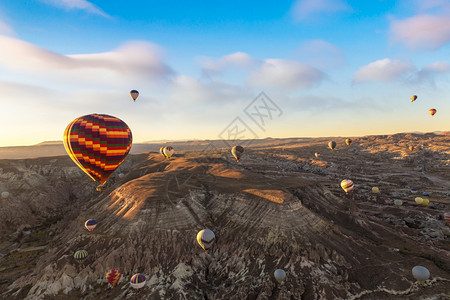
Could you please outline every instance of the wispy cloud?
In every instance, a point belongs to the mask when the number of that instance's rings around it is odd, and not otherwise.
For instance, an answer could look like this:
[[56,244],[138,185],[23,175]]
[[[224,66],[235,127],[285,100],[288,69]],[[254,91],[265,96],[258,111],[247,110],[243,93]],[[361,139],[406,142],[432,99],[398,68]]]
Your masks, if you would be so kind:
[[345,60],[343,52],[336,46],[321,39],[317,39],[306,42],[300,46],[299,51],[299,55],[302,60],[307,62],[312,65],[321,69],[333,68],[341,66]]
[[378,60],[367,65],[362,67],[355,73],[353,81],[356,82],[368,82],[372,81],[385,82],[395,80],[400,78],[407,73],[416,70],[413,64],[408,62],[404,62],[397,60],[392,60],[388,58],[384,59]]
[[14,34],[14,30],[7,24],[4,21],[0,20],[0,34],[8,35],[12,35]]
[[200,62],[203,73],[208,75],[219,74],[223,72],[227,69],[231,67],[238,67],[244,69],[250,69],[256,66],[261,63],[261,61],[253,58],[248,54],[243,52],[237,52],[224,56],[218,59],[214,59],[209,57],[201,57]]
[[349,5],[345,1],[341,0],[297,0],[294,4],[291,11],[295,20],[299,21],[312,18],[316,16],[321,13],[332,13],[340,11],[350,11],[351,9]]
[[440,48],[450,42],[450,2],[446,0],[431,0],[427,1],[420,1],[418,4],[420,13],[414,16],[400,20],[392,20],[390,26],[390,37],[393,42],[399,42],[412,49],[423,50],[435,50]]
[[74,9],[83,10],[87,11],[87,12],[99,15],[110,18],[110,16],[102,10],[92,3],[86,0],[41,0],[42,2],[50,4],[55,6],[58,7],[70,10]]
[[[101,73],[109,72],[108,77],[115,76],[117,77],[127,75],[147,79],[163,79],[173,75],[173,70],[162,61],[162,50],[157,46],[147,42],[129,42],[112,51],[108,52],[89,54],[67,55],[56,53],[21,40],[15,38],[0,35],[0,49],[2,49],[2,54],[0,57],[0,65],[8,68],[14,71],[18,71],[33,74],[39,73],[43,76],[48,75],[63,79],[65,75],[72,79],[82,81],[91,80],[94,82],[103,78],[94,78]],[[86,69],[92,77],[87,79]]]
[[318,84],[325,79],[325,75],[321,71],[310,66],[296,61],[277,59],[266,59],[259,68],[252,72],[247,82],[251,86],[261,88],[272,88],[285,89],[288,91],[292,91],[310,88]]

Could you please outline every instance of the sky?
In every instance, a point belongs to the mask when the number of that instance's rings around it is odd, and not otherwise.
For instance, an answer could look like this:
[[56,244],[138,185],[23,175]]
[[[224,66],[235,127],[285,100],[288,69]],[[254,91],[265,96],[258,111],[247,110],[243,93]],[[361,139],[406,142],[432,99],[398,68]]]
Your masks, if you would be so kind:
[[[96,113],[108,114],[122,119],[132,130],[134,143],[157,140],[232,139],[337,136],[347,137],[404,132],[450,131],[450,0],[346,0],[248,1],[175,1],[37,0],[1,0],[0,5],[0,125],[3,130],[0,146],[32,145],[45,141],[62,140],[64,130],[71,121],[81,116]],[[129,94],[133,88],[141,93],[134,103]],[[427,111],[434,107],[438,112],[432,117]],[[416,102],[409,102],[412,95],[418,95]]]

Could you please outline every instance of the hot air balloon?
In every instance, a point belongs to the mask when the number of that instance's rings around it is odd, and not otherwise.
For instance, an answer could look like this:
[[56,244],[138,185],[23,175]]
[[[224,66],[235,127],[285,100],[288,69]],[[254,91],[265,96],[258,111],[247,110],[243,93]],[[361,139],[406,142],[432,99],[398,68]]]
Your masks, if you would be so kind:
[[139,95],[139,92],[136,90],[131,90],[130,93],[130,95],[134,102],[138,97]]
[[417,95],[413,95],[410,99],[411,102],[413,102],[417,99]]
[[206,251],[210,248],[215,240],[215,236],[214,232],[208,229],[204,229],[197,233],[197,241],[202,248]]
[[429,112],[430,115],[433,116],[434,116],[437,111],[436,109],[430,109]]
[[398,206],[402,206],[403,202],[403,201],[399,199],[395,199],[394,201],[394,205]]
[[79,262],[80,263],[86,259],[88,255],[88,252],[85,250],[78,250],[74,255],[75,260]]
[[281,284],[286,278],[286,272],[284,270],[280,269],[276,269],[274,273],[274,276],[277,281]]
[[315,155],[316,158],[319,158],[320,157],[320,153],[318,152],[316,152]]
[[112,287],[116,286],[121,276],[122,275],[118,269],[114,269],[114,268],[107,272],[105,277],[107,281],[111,284]]
[[336,146],[336,142],[335,141],[331,141],[328,143],[328,147],[332,150],[334,150]]
[[375,193],[379,193],[379,188],[377,187],[372,187],[372,192]]
[[418,191],[418,189],[416,188],[411,188],[410,191],[412,194],[416,194]]
[[412,273],[413,277],[421,284],[422,284],[427,280],[430,278],[430,273],[428,269],[422,266],[415,266],[414,268],[413,266]]
[[346,192],[347,195],[354,187],[354,185],[352,181],[348,179],[345,179],[341,181],[341,185],[342,189]]
[[1,193],[1,197],[4,198],[8,198],[9,196],[9,192],[5,191]]
[[447,224],[448,225],[450,226],[450,213],[444,213],[444,220]]
[[160,154],[164,157],[166,158],[166,155],[164,153],[164,148],[166,147],[161,147],[160,150]]
[[349,147],[351,145],[352,141],[352,140],[348,138],[348,139],[345,140],[345,142]]
[[429,199],[423,198],[423,200],[421,204],[424,206],[427,206],[429,203],[430,202]]
[[132,133],[128,126],[121,120],[112,116],[101,114],[92,114],[80,117],[72,121],[65,130],[64,135],[64,145],[67,152],[73,161],[87,174],[95,181],[101,182],[97,188],[97,190],[101,190],[107,179],[124,160],[131,148],[132,142]]
[[414,146],[410,146],[408,147],[409,151],[413,152],[412,151],[414,150]]
[[424,195],[422,196],[430,196],[430,192],[423,191],[425,192],[421,193]]
[[232,146],[231,152],[233,156],[234,156],[237,161],[240,161],[240,157],[241,157],[244,151],[244,148],[242,146],[238,145],[233,147]]
[[97,221],[93,219],[90,219],[85,222],[85,226],[91,233],[97,225]]
[[416,204],[420,205],[421,204],[423,203],[423,199],[420,197],[416,197],[415,200]]
[[138,273],[133,275],[130,281],[131,286],[136,289],[139,289],[145,286],[146,281],[146,277],[142,274]]
[[170,159],[174,152],[174,149],[170,146],[168,146],[164,148],[163,151],[164,155],[169,159]]

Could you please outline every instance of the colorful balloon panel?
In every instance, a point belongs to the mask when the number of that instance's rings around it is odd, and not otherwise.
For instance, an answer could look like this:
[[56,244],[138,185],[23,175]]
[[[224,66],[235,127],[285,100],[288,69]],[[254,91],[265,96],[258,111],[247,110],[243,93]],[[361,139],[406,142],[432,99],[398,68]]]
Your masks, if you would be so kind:
[[136,289],[142,288],[145,285],[146,281],[146,277],[142,274],[138,273],[133,275],[130,281],[131,286]]
[[95,181],[99,181],[102,185],[108,178],[123,161],[130,150],[132,145],[132,133],[126,123],[115,117],[102,114],[92,114],[80,117],[72,121],[67,127],[64,133],[64,145],[67,152],[73,161],[87,174]]
[[112,269],[106,273],[106,280],[114,287],[118,282],[121,276],[121,274],[119,270],[117,269]]

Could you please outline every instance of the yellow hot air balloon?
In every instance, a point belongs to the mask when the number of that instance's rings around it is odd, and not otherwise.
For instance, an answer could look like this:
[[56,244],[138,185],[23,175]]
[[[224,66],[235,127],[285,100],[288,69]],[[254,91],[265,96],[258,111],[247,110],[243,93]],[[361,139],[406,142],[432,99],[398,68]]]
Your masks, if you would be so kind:
[[345,141],[345,142],[349,147],[351,145],[352,141],[350,138],[347,138]]
[[243,151],[244,153],[244,148],[242,146],[238,145],[233,147],[232,146],[231,152],[233,156],[234,156],[237,161],[240,161],[240,156],[241,158]]
[[345,179],[341,181],[341,185],[342,189],[346,192],[347,195],[354,187],[354,185],[352,181],[348,179]]
[[433,108],[434,109],[430,109],[429,112],[429,114],[432,116],[434,116],[437,111],[437,110]]
[[379,188],[377,187],[373,187],[372,190],[373,193],[379,193]]
[[429,203],[430,202],[429,199],[425,198],[423,198],[423,200],[421,204],[424,206],[427,206]]
[[413,95],[410,99],[411,102],[413,102],[417,99],[417,95]]
[[206,251],[211,248],[215,240],[215,235],[213,231],[209,229],[204,229],[197,233],[197,241],[202,248]]
[[420,205],[421,204],[423,203],[423,199],[420,197],[416,197],[415,200],[416,204]]

